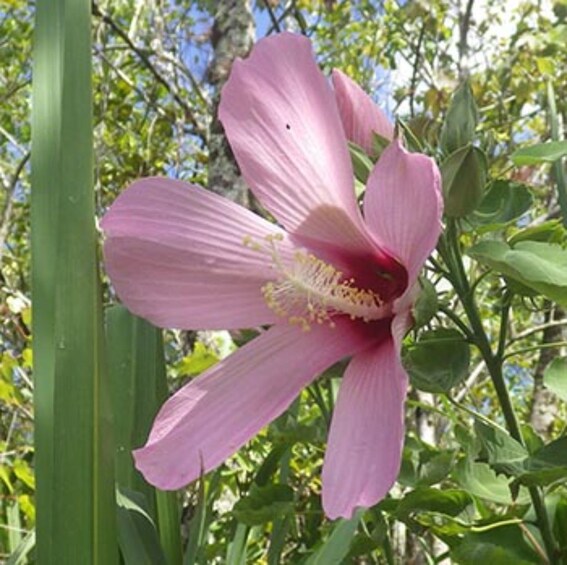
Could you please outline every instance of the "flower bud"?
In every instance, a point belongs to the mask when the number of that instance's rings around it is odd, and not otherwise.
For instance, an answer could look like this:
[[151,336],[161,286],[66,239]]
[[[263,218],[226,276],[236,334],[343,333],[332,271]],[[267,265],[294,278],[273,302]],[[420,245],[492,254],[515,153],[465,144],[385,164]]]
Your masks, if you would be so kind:
[[445,206],[445,214],[450,217],[463,217],[475,210],[482,198],[486,184],[487,170],[486,158],[482,150],[471,145],[468,145],[452,153],[441,165]]
[[478,120],[478,114],[471,88],[468,82],[464,82],[458,88],[453,95],[442,127],[440,141],[442,149],[447,153],[451,153],[465,146],[473,141],[474,134]]

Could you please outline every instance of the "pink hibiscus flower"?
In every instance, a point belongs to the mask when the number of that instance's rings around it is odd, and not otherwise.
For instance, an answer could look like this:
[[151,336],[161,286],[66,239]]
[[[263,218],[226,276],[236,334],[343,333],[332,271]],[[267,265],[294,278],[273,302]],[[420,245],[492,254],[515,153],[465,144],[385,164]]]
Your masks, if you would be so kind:
[[333,72],[334,90],[316,65],[308,39],[287,33],[260,40],[246,60],[237,60],[222,94],[220,116],[241,171],[256,197],[283,228],[201,187],[157,177],[139,180],[121,194],[103,219],[105,265],[119,297],[132,312],[166,328],[230,329],[268,325],[272,327],[178,391],[161,407],[146,445],[134,452],[136,465],[149,482],[163,489],[178,489],[219,465],[289,406],[304,387],[335,362],[353,356],[343,378],[332,421],[322,475],[324,511],[330,518],[351,516],[356,507],[370,507],[385,496],[398,475],[404,435],[404,404],[408,379],[400,361],[400,342],[411,322],[411,308],[419,271],[438,240],[442,207],[437,166],[425,155],[408,153],[396,139],[384,151],[369,178],[363,204],[364,218],[356,201],[347,137],[370,150],[373,130],[391,139],[392,127],[366,94],[341,72]]

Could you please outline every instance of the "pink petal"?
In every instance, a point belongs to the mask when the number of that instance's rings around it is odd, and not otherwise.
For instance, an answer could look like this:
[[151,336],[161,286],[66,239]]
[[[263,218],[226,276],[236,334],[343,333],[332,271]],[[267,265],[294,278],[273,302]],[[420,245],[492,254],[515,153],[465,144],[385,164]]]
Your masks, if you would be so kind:
[[354,331],[349,322],[338,320],[334,330],[327,325],[313,327],[311,331],[305,333],[295,326],[275,326],[184,387],[165,403],[157,417],[146,446],[134,452],[137,467],[149,482],[163,489],[177,489],[198,478],[200,474],[216,467],[236,451],[262,428],[286,409],[303,388],[318,374],[336,361],[365,347],[375,338],[367,332]]
[[[106,236],[104,247],[106,269],[119,297],[131,311],[159,326],[190,329],[224,329],[250,327],[272,322],[276,319],[263,300],[260,288],[268,280],[273,279],[273,264],[269,253],[250,249],[243,244],[244,236],[251,236],[262,244],[267,234],[284,233],[275,226],[230,201],[196,186],[168,179],[151,178],[138,181],[120,195],[103,219],[101,224]],[[285,255],[292,246],[283,240],[278,246]]]
[[409,286],[415,281],[423,264],[436,245],[441,229],[442,201],[439,171],[434,161],[425,155],[414,153],[410,153],[403,148],[399,140],[395,140],[384,151],[368,180],[364,203],[364,211],[367,224],[377,240],[405,266],[408,272]]
[[395,347],[397,351],[401,350],[403,340],[407,333],[413,324],[413,318],[411,309],[417,297],[417,293],[420,292],[419,285],[416,284],[399,299],[394,304],[394,311],[395,315],[391,324],[391,333],[394,340]]
[[393,139],[394,128],[387,117],[357,83],[336,68],[332,73],[332,79],[340,115],[347,139],[359,145],[369,154],[374,154],[373,139],[373,132],[389,140]]
[[367,239],[355,199],[352,169],[346,141],[332,89],[315,62],[309,40],[299,35],[283,33],[260,40],[246,60],[238,60],[234,63],[230,77],[222,92],[219,115],[243,175],[256,196],[271,214],[292,233],[342,246],[366,246]]
[[369,507],[380,501],[387,493],[395,481],[399,472],[404,435],[404,404],[407,386],[407,377],[400,363],[399,356],[392,339],[388,339],[381,344],[355,356],[346,370],[340,390],[332,421],[322,475],[323,485],[323,505],[326,515],[332,519],[339,517],[350,518],[357,507]]

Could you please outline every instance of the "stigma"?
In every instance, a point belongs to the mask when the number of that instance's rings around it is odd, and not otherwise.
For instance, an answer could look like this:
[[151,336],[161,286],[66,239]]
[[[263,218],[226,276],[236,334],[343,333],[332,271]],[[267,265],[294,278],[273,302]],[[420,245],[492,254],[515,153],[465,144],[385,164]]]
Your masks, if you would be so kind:
[[265,237],[267,245],[263,245],[246,237],[243,243],[254,250],[268,252],[271,256],[276,275],[275,280],[266,283],[262,288],[262,294],[269,308],[282,318],[306,331],[314,324],[327,324],[331,327],[335,326],[333,318],[340,315],[348,315],[352,320],[359,319],[368,322],[382,318],[386,315],[384,303],[374,291],[357,288],[355,279],[345,277],[343,273],[330,264],[308,251],[298,250],[294,253],[292,259],[284,262],[278,250],[278,242],[282,241],[283,235],[278,234]]

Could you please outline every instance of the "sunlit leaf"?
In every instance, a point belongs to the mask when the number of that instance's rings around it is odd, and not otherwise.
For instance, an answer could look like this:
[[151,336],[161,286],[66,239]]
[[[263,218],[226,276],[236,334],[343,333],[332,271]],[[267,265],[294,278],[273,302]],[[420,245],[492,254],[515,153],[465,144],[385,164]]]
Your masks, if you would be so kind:
[[567,141],[551,141],[517,149],[511,156],[512,161],[518,166],[538,164],[544,162],[553,162],[567,155]]
[[476,565],[483,563],[494,565],[527,565],[538,564],[542,561],[532,548],[528,546],[522,535],[521,530],[516,526],[502,526],[483,532],[466,534],[461,544],[450,554],[456,563],[464,565]]
[[461,487],[468,491],[473,495],[494,503],[509,505],[514,503],[519,504],[524,504],[529,502],[529,495],[523,489],[514,500],[510,487],[510,479],[502,474],[498,474],[485,463],[472,461],[467,458],[463,458],[455,467],[455,477]]
[[468,254],[479,262],[545,296],[563,305],[567,305],[567,251],[558,246],[542,242],[528,241],[519,242],[512,248],[505,243],[498,241],[483,241],[469,249]]

